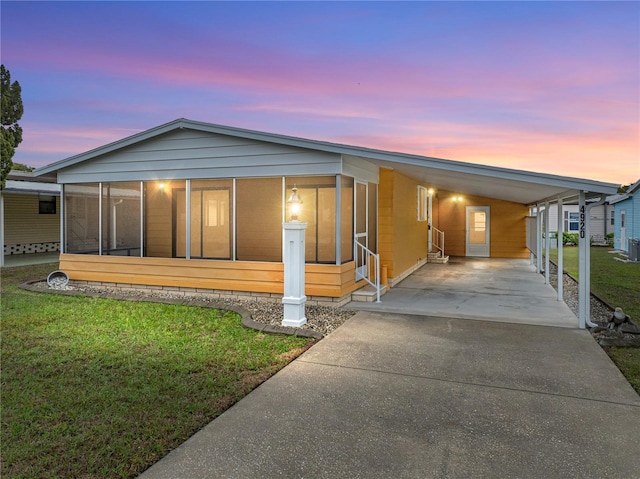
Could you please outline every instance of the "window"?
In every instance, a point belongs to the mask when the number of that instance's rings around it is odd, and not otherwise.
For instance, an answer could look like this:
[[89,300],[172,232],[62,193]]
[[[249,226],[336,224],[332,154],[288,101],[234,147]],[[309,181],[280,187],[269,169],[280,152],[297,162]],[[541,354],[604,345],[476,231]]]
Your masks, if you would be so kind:
[[417,221],[427,221],[428,211],[427,213],[428,205],[428,193],[426,188],[422,186],[417,186]]
[[568,232],[573,231],[579,231],[579,212],[574,212],[564,211],[564,230]]
[[100,192],[98,184],[69,184],[64,186],[65,216],[65,230],[64,234],[65,240],[65,252],[70,253],[99,254],[99,198]]
[[236,255],[238,260],[245,261],[261,261],[282,262],[283,189],[282,178],[248,178],[237,180],[236,185]]
[[119,182],[115,183],[102,183],[102,255],[140,256],[141,246],[140,230],[141,220],[140,216],[141,204],[141,187],[140,182]]
[[[232,204],[233,200],[232,191],[233,184],[232,180],[192,180],[191,185],[191,258],[202,258],[231,259],[232,253]],[[184,251],[177,256],[184,256]]]
[[56,197],[51,195],[45,195],[39,194],[39,214],[56,214]]
[[298,193],[303,201],[303,205],[299,220],[307,224],[305,239],[305,261],[309,263],[326,263],[335,264],[336,260],[336,176],[310,176],[308,177],[286,177],[286,191],[285,198],[289,198],[295,185],[298,189]]

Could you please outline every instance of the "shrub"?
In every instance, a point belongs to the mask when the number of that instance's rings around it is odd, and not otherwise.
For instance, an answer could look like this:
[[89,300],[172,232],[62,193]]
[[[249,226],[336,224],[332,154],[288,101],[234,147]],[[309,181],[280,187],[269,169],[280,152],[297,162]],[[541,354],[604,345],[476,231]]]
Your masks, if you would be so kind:
[[578,235],[577,233],[573,233],[563,232],[563,245],[577,245],[579,241]]

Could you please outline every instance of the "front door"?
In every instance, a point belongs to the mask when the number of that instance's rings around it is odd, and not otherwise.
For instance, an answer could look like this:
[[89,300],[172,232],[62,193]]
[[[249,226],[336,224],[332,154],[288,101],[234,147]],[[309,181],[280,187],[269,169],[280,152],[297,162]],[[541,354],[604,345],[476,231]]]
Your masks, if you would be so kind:
[[466,256],[485,257],[490,257],[490,206],[466,206]]

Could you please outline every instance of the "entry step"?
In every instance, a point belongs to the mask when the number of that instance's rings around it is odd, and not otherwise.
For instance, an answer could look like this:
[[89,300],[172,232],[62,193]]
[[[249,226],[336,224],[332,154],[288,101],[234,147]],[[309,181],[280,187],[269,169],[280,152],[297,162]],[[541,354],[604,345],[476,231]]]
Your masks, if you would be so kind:
[[[368,285],[358,290],[353,292],[351,296],[352,301],[363,302],[372,302],[376,301],[377,297],[376,291],[374,287],[370,285]],[[380,289],[380,296],[384,295],[387,291],[387,287],[381,284]]]
[[438,251],[439,252],[434,252],[428,253],[427,258],[427,262],[430,263],[436,263],[441,264],[448,263],[449,259],[449,256],[444,256],[443,257],[442,252]]

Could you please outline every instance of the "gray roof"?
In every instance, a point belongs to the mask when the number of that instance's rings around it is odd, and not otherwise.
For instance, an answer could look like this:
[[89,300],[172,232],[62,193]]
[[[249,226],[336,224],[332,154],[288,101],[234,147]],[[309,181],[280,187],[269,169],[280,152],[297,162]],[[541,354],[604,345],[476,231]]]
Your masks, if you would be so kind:
[[244,138],[365,159],[379,166],[396,170],[434,187],[467,194],[501,199],[526,204],[530,204],[560,197],[569,198],[576,196],[579,191],[585,191],[592,195],[610,195],[616,193],[619,185],[584,179],[468,163],[457,161],[307,139],[232,127],[184,119],[179,119],[75,156],[51,164],[34,171],[35,175],[49,175],[78,164],[178,129],[190,129],[217,134]]
[[607,198],[607,200],[610,204],[614,204],[632,197],[636,192],[640,190],[640,179],[632,185],[631,184],[625,193],[621,194],[614,195]]

